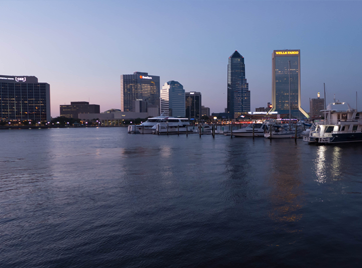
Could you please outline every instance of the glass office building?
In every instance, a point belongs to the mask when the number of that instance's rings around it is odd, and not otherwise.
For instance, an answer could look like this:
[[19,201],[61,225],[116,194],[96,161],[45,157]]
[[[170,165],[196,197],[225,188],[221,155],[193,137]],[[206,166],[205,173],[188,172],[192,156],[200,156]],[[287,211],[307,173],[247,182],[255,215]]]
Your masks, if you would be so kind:
[[159,111],[160,103],[160,76],[148,75],[148,73],[139,72],[135,72],[134,74],[121,75],[121,110],[124,112],[135,112],[135,101],[138,100],[147,101],[147,107],[158,107]]
[[243,113],[250,112],[250,92],[248,88],[248,84],[245,75],[245,70],[244,57],[241,56],[239,52],[235,51],[228,59],[227,87],[227,112],[230,118],[235,118],[239,117]]
[[161,98],[160,102],[161,104],[161,108],[160,112],[167,116],[180,117],[185,117],[185,91],[183,88],[182,84],[176,81],[169,81],[164,84],[161,90]]
[[200,92],[196,92],[192,91],[190,92],[186,92],[185,95],[186,113],[186,117],[190,119],[191,120],[197,120],[201,119],[202,113],[201,107],[202,105],[201,94]]
[[[273,107],[271,111],[276,111],[283,117],[288,118],[289,114],[289,104],[291,108],[291,117],[300,119],[309,117],[307,113],[301,108],[301,82],[300,59],[300,50],[274,50],[272,57],[272,103]],[[289,100],[289,88],[290,90],[290,103]]]
[[0,75],[0,119],[4,121],[19,120],[21,121],[26,120],[30,120],[38,122],[48,122],[51,120],[50,111],[50,87],[48,83],[39,83],[37,78],[33,76],[10,76]]

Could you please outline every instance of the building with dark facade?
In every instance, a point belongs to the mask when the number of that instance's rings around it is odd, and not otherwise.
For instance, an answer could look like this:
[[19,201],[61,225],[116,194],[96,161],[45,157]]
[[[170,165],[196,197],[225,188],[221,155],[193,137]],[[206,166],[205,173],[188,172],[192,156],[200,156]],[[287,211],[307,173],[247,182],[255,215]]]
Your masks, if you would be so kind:
[[267,104],[267,107],[261,107],[255,108],[255,111],[258,112],[268,112],[272,109],[272,105],[269,101]]
[[227,113],[229,114],[229,118],[235,118],[239,117],[242,113],[246,113],[250,111],[250,92],[248,88],[248,84],[245,75],[245,70],[244,57],[238,52],[236,51],[228,59],[227,85]]
[[39,83],[37,77],[33,76],[10,76],[0,75],[0,120],[8,121],[13,120],[31,120],[37,122],[48,122],[51,120],[50,111],[50,87],[48,83]]
[[166,116],[181,117],[185,117],[185,91],[182,84],[181,84],[177,81],[169,81],[164,84],[161,90],[161,96],[160,103],[161,107],[160,112],[164,114]]
[[160,103],[160,76],[148,75],[148,73],[138,72],[133,73],[135,74],[129,74],[121,75],[121,110],[124,112],[135,112],[135,100],[141,100],[147,102],[147,107],[156,107],[159,111]]
[[[292,118],[307,118],[310,116],[301,108],[301,91],[300,50],[274,50],[272,57],[272,103],[273,107],[272,111],[276,111],[280,114],[289,114],[289,105],[290,105]],[[289,88],[290,90],[290,104],[289,102]]]
[[310,117],[313,119],[321,118],[323,116],[323,112],[320,111],[323,110],[324,110],[325,103],[324,98],[320,98],[320,93],[318,92],[317,98],[314,98],[310,99]]
[[135,106],[134,112],[140,113],[145,112],[147,112],[148,108],[148,104],[147,102],[142,100],[143,99],[137,99],[136,101],[135,99],[135,104],[134,108]]
[[191,120],[197,120],[201,119],[202,113],[201,107],[202,105],[201,93],[200,92],[196,92],[192,91],[190,92],[186,92],[185,95],[186,113],[186,117],[190,119]]
[[60,105],[60,116],[65,116],[63,117],[78,119],[78,114],[100,113],[100,105],[94,104],[89,104],[89,102],[81,101],[78,102],[73,102],[72,101],[70,105]]
[[210,108],[208,107],[203,106],[201,107],[202,115],[200,116],[205,116],[209,117],[210,115]]

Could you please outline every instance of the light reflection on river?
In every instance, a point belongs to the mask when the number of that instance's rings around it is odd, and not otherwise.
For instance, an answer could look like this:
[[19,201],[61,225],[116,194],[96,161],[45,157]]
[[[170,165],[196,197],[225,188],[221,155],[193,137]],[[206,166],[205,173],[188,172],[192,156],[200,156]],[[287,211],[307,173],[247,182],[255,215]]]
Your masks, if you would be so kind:
[[362,190],[362,171],[359,166],[362,145],[310,146],[300,141],[232,138],[224,136],[177,136],[129,135],[124,128],[110,128],[78,129],[23,130],[0,130],[0,215],[1,267],[98,267],[102,266],[127,267],[216,267],[259,266],[263,267],[300,266],[353,267],[361,262],[360,251],[362,247],[360,221]]

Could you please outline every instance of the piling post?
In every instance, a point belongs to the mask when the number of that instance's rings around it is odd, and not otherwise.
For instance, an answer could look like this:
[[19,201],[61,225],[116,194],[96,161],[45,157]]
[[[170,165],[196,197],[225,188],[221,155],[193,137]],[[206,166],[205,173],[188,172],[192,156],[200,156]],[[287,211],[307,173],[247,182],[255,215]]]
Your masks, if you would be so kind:
[[186,124],[186,137],[188,137],[188,126]]
[[255,124],[253,123],[252,133],[253,137],[254,140],[254,134],[255,128]]
[[272,134],[274,126],[272,124],[270,127],[270,139],[272,139]]
[[215,124],[213,124],[212,127],[212,135],[214,139],[215,137]]
[[231,140],[233,135],[232,130],[232,124],[230,124],[230,128]]
[[199,131],[199,136],[201,139],[201,125],[200,124],[198,125]]
[[179,135],[179,124],[178,126],[178,137]]
[[161,134],[159,133],[159,129],[160,125],[158,123],[157,126],[157,135]]
[[297,124],[295,124],[295,143],[297,140]]

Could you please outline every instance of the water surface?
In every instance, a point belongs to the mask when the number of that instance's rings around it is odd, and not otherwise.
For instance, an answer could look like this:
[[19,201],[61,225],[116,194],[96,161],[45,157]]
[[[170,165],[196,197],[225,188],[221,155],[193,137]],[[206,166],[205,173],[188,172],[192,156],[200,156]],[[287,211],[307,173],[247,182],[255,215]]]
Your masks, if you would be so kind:
[[130,135],[125,128],[76,128],[40,130],[0,130],[0,267],[253,267],[356,267],[361,265],[362,235],[361,221],[362,203],[362,172],[360,165],[362,146],[357,144],[338,146],[310,146],[300,141],[239,138],[188,135],[176,136]]

